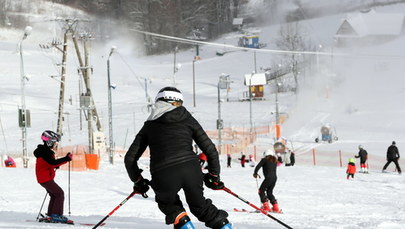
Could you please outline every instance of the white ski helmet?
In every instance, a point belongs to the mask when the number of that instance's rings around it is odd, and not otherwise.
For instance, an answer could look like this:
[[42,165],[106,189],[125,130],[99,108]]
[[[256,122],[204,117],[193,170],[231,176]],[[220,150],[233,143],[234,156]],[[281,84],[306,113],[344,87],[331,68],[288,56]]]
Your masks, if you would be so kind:
[[174,87],[163,87],[158,93],[155,99],[155,101],[159,101],[159,100],[167,102],[175,102],[175,101],[179,102],[183,102],[183,96],[181,92],[181,91]]
[[358,146],[359,149],[363,149],[363,146],[361,145]]
[[263,155],[264,157],[269,156],[275,156],[275,154],[273,150],[271,149],[266,149],[268,150],[264,151]]

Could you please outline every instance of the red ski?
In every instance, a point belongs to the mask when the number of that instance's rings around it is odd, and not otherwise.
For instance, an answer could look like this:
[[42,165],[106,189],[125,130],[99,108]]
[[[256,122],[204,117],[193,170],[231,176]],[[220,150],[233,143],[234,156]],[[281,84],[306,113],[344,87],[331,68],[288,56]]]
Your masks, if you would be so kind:
[[[234,208],[233,210],[236,212],[240,212],[253,213],[262,213],[261,211],[257,210],[249,210],[245,209],[241,208],[243,209]],[[269,211],[268,213],[272,213],[283,214],[283,212],[280,208],[280,211],[278,212]]]

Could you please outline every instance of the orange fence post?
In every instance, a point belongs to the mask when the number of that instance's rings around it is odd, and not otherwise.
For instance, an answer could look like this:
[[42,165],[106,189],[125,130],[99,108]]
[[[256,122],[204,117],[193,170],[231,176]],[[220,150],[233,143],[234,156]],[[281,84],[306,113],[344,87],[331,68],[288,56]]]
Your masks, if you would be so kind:
[[276,124],[275,128],[276,126],[276,139],[280,139],[281,135],[281,125],[277,124]]
[[313,161],[314,167],[316,164],[315,153],[315,149],[313,149]]

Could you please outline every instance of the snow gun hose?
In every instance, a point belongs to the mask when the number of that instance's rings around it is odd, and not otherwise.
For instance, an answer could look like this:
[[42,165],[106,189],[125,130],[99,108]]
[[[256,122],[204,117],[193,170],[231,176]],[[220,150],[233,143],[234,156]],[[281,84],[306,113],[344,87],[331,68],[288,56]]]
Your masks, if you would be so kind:
[[223,190],[229,193],[245,203],[259,211],[270,218],[274,220],[285,227],[289,229],[291,229],[293,228],[289,226],[283,222],[279,220],[265,211],[264,211],[258,207],[254,205],[248,201],[244,199],[226,187],[224,187]]
[[98,227],[109,217],[118,209],[137,193],[135,192],[133,192],[127,197],[117,206],[107,215],[99,222],[92,228],[94,229]]

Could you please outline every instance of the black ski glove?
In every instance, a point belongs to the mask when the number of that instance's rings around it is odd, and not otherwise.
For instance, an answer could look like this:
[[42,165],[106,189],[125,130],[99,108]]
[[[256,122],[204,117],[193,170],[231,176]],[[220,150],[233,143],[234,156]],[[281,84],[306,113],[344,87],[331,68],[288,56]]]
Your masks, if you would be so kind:
[[253,176],[255,178],[261,178],[260,175],[259,175],[256,173],[254,173]]
[[72,161],[73,157],[73,153],[72,155],[70,152],[68,152],[65,157],[66,161],[69,161],[67,162]]
[[204,176],[204,182],[207,187],[214,190],[220,190],[224,188],[224,184],[220,179],[219,175],[214,175],[210,173],[206,173]]
[[149,189],[150,181],[146,179],[145,179],[141,176],[139,180],[138,181],[134,183],[133,190],[133,191],[142,195],[142,197],[146,198],[148,197],[146,193]]

